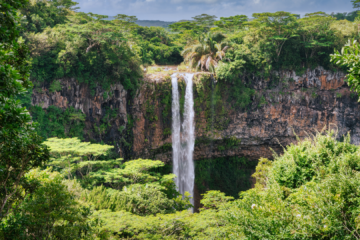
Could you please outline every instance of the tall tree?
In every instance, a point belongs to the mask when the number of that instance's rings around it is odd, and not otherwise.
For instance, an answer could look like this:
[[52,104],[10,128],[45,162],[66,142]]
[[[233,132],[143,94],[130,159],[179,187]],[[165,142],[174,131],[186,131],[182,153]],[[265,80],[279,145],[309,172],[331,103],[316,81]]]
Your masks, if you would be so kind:
[[264,47],[271,51],[271,50],[275,51],[276,58],[273,60],[278,61],[283,47],[285,43],[289,38],[293,36],[298,24],[296,20],[297,20],[297,16],[288,12],[281,11],[274,13],[254,13],[253,16],[255,19],[249,24],[254,26],[257,31],[257,33],[265,39],[265,43]]
[[360,0],[353,0],[351,1],[353,5],[354,10],[355,9],[360,9]]
[[214,26],[214,23],[217,17],[215,15],[201,14],[191,18],[196,22],[196,24],[202,27],[207,31],[209,31],[210,28]]
[[187,21],[180,21],[169,25],[169,27],[172,31],[177,32],[183,33],[184,31],[189,30],[193,31],[196,33],[200,33],[204,31],[204,28],[200,26],[195,22]]
[[198,44],[191,45],[184,49],[182,53],[185,62],[189,62],[194,68],[199,68],[202,70],[206,70],[215,73],[215,69],[218,64],[218,61],[222,60],[225,56],[225,51],[229,48],[229,44],[224,41],[226,37],[220,33],[213,33],[209,32],[209,33],[201,35],[198,40]]
[[17,11],[26,6],[27,0],[6,0],[0,4],[0,17],[2,25],[0,29],[0,220],[12,211],[12,204],[20,202],[24,197],[24,192],[27,193],[34,189],[34,185],[23,176],[33,168],[40,166],[49,159],[49,153],[46,147],[41,144],[41,138],[35,133],[34,129],[35,125],[32,121],[29,113],[25,108],[21,106],[20,101],[14,99],[20,94],[24,94],[32,85],[29,79],[29,71],[28,52],[26,47],[23,42],[18,39],[20,30],[19,27],[19,17]]
[[300,37],[305,49],[305,55],[307,62],[309,58],[313,58],[315,54],[319,49],[333,47],[334,43],[333,39],[331,39],[331,36],[334,36],[334,30],[330,28],[330,25],[335,19],[329,15],[323,12],[317,12],[315,13],[306,14],[305,17],[299,20],[300,25],[298,33]]
[[214,22],[214,24],[220,28],[226,29],[226,30],[230,31],[234,31],[240,29],[244,26],[244,23],[248,21],[248,17],[245,15],[237,15],[235,16],[225,17],[221,17],[219,21]]
[[139,19],[135,16],[130,16],[123,14],[117,14],[114,18],[118,20],[121,20],[127,22],[134,23]]
[[43,0],[41,1],[32,1],[20,10],[24,16],[21,20],[21,24],[26,32],[41,32],[47,27],[53,27],[58,24],[64,24],[66,21],[68,16],[72,10],[79,9],[75,7],[77,3],[70,0]]

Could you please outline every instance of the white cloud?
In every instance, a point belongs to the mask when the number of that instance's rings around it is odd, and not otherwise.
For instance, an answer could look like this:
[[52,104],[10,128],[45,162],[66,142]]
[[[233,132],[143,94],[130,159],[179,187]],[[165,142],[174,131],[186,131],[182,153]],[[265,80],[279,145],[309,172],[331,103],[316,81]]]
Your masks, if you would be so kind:
[[350,0],[74,0],[79,3],[80,11],[114,16],[119,13],[130,15],[134,15],[143,20],[157,20],[176,21],[182,19],[190,19],[194,16],[205,13],[219,17],[223,16],[225,17],[244,14],[250,16],[255,12],[265,12],[288,11],[294,13],[301,14],[319,11],[323,11],[328,13],[335,12],[348,12],[353,11]]
[[220,1],[218,0],[188,0],[188,2],[195,3],[215,3]]

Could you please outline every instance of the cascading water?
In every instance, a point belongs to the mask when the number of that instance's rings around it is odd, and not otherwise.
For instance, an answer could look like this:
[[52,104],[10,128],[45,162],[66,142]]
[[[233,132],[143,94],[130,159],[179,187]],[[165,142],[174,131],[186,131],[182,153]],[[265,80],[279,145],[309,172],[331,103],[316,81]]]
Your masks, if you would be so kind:
[[181,128],[180,113],[179,93],[178,88],[178,82],[176,74],[172,75],[172,137],[173,159],[173,172],[177,177],[175,178],[175,182],[178,189],[179,191],[180,181],[180,165],[179,167],[180,161],[180,153],[181,149],[180,140],[180,130]]
[[[172,116],[173,130],[172,134],[173,148],[173,173],[178,177],[174,180],[179,191],[183,196],[185,192],[189,192],[193,198],[195,176],[194,170],[193,153],[195,141],[195,132],[194,119],[195,115],[193,105],[194,105],[193,96],[193,81],[192,81],[194,74],[184,74],[186,85],[184,112],[184,118],[182,126],[182,134],[180,134],[180,109],[177,78],[175,74],[172,77],[172,92],[173,96],[172,109],[173,118]],[[193,199],[191,199],[191,203],[194,204]]]
[[[195,140],[194,111],[193,104],[194,106],[193,95],[193,81],[192,81],[194,74],[185,74],[186,89],[185,94],[184,119],[182,126],[181,150],[181,154],[182,164],[183,168],[182,175],[180,175],[183,189],[182,192],[186,191],[190,193],[193,198],[194,184],[195,175],[194,168],[193,155]],[[193,199],[191,199],[191,203],[193,204]]]

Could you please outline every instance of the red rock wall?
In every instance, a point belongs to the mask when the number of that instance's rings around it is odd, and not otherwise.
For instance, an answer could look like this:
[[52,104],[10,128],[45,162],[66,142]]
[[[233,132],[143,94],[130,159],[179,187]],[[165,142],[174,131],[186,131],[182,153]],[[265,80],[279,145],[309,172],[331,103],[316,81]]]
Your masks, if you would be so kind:
[[[252,160],[256,160],[262,157],[272,158],[272,149],[280,153],[283,147],[296,141],[296,135],[302,138],[315,131],[320,131],[326,126],[338,127],[339,136],[351,132],[352,143],[360,144],[360,121],[359,106],[357,101],[344,81],[345,75],[341,73],[333,73],[319,67],[314,70],[309,70],[302,76],[298,76],[292,71],[273,74],[280,75],[285,81],[270,89],[271,78],[265,79],[257,76],[249,75],[240,76],[244,82],[250,82],[257,93],[253,98],[253,102],[246,111],[239,109],[230,108],[231,104],[227,106],[227,118],[229,122],[223,130],[206,131],[208,123],[204,112],[198,112],[196,116],[196,130],[197,140],[206,137],[207,141],[195,145],[194,160],[230,156],[244,156]],[[116,118],[111,119],[111,126],[105,134],[105,140],[110,143],[116,143],[122,153],[123,148],[120,142],[125,138],[125,134],[129,129],[122,132],[118,130],[120,126],[128,127],[128,115],[132,116],[134,123],[131,130],[133,141],[126,140],[131,144],[132,151],[128,154],[128,158],[146,158],[159,159],[165,162],[170,162],[172,157],[171,146],[162,150],[162,146],[171,144],[171,135],[164,135],[164,130],[171,128],[171,114],[164,119],[162,113],[164,106],[161,102],[161,97],[155,85],[165,83],[170,84],[170,79],[163,76],[159,78],[153,78],[147,76],[144,81],[135,98],[130,101],[124,88],[119,84],[114,85],[107,92],[112,93],[108,99],[103,98],[104,89],[96,88],[95,95],[91,96],[89,89],[86,85],[77,83],[76,79],[60,79],[62,90],[51,94],[45,86],[42,91],[36,90],[33,95],[32,104],[41,106],[46,110],[51,104],[64,109],[71,106],[82,111],[87,116],[86,121],[85,138],[100,139],[94,129],[94,124],[98,124],[104,113],[105,106],[116,110],[118,114]],[[242,141],[236,148],[224,149],[218,147],[224,145],[224,138],[235,137]],[[150,121],[147,116],[146,103],[150,98],[157,120]],[[262,95],[267,103],[259,107],[259,99]],[[194,91],[196,96],[196,84],[194,84]]]
[[[269,80],[250,76],[244,76],[245,81],[250,78],[253,82],[253,86],[257,91],[257,96],[264,96],[267,103],[259,108],[258,102],[255,98],[249,110],[245,111],[238,109],[228,111],[230,121],[225,130],[210,132],[205,131],[206,119],[203,113],[198,114],[196,119],[197,127],[196,132],[197,138],[211,136],[212,141],[205,144],[196,144],[194,155],[195,160],[228,156],[244,156],[252,160],[256,160],[262,157],[272,158],[273,153],[272,149],[279,153],[282,151],[282,147],[296,142],[296,136],[303,138],[316,131],[320,131],[325,127],[338,128],[339,136],[350,132],[354,144],[360,144],[360,121],[359,106],[356,98],[352,98],[350,90],[344,81],[345,77],[344,73],[333,73],[320,68],[306,72],[303,76],[298,76],[293,72],[281,72],[281,77],[287,80],[286,87],[280,85],[273,89],[269,89]],[[143,135],[150,127],[146,120],[146,115],[144,105],[149,96],[156,93],[142,87],[133,106],[134,114],[138,120],[134,126],[134,158],[145,156],[170,162],[173,154],[169,151],[153,154],[151,152],[166,143],[171,143],[171,136],[164,137],[161,116],[161,106],[156,103],[158,121],[154,122],[154,128],[147,132],[147,138]],[[242,141],[238,147],[220,151],[219,146],[223,145],[222,139],[234,136]]]

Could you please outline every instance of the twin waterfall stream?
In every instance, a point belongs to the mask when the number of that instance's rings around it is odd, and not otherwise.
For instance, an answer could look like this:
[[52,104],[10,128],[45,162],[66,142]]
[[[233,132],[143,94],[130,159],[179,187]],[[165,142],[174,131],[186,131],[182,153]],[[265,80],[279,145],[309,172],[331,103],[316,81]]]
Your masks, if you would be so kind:
[[[193,155],[195,140],[195,130],[194,119],[195,115],[194,111],[193,90],[193,78],[194,74],[184,73],[186,74],[179,74],[185,78],[186,86],[183,122],[181,125],[180,108],[180,103],[178,87],[178,79],[177,74],[172,75],[172,137],[173,159],[173,172],[176,176],[175,181],[178,191],[184,196],[184,192],[189,192],[192,198],[194,193],[194,188],[195,172],[193,159]],[[191,204],[195,204],[193,198],[191,200]]]

